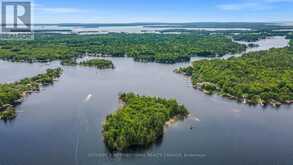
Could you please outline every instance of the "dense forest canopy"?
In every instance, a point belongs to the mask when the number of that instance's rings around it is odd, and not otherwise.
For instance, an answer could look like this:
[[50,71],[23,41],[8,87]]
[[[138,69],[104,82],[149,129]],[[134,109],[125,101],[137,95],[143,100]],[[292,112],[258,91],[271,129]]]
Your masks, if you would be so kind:
[[222,35],[214,35],[197,33],[183,34],[137,34],[115,33],[109,33],[111,34],[90,35],[78,35],[72,34],[68,35],[62,34],[36,34],[35,40],[29,41],[0,41],[0,58],[13,61],[25,61],[29,62],[38,61],[67,60],[72,58],[76,58],[88,52],[88,55],[95,54],[109,55],[117,57],[126,55],[133,58],[138,61],[153,61],[161,63],[172,63],[189,60],[191,56],[197,55],[202,56],[221,56],[228,53],[237,53],[245,50],[246,46],[234,42],[230,39]]
[[194,86],[199,88],[210,94],[216,92],[221,95],[226,96],[243,101],[244,100],[253,104],[269,104],[278,105],[282,103],[292,103],[293,99],[293,53],[292,48],[282,48],[278,49],[273,49],[265,51],[250,53],[238,58],[233,57],[227,60],[222,60],[218,59],[214,60],[206,60],[193,62],[192,67],[182,68],[178,69],[178,72],[183,72],[188,75],[192,75],[192,81]]
[[140,96],[133,93],[124,93],[120,95],[120,99],[124,105],[115,112],[108,116],[107,117],[103,127],[103,132],[104,138],[106,145],[110,150],[115,151],[124,151],[132,147],[145,147],[155,142],[159,138],[163,135],[163,131],[166,120],[167,122],[170,118],[179,117],[179,116],[185,118],[188,114],[188,112],[184,106],[177,103],[177,101],[173,99],[168,100],[157,97]]
[[48,69],[45,74],[40,74],[36,76],[30,78],[26,78],[21,80],[14,83],[8,83],[0,84],[0,119],[7,120],[11,119],[15,117],[16,117],[15,110],[13,107],[21,102],[23,97],[24,97],[28,94],[34,91],[39,91],[41,85],[42,86],[52,84],[55,78],[57,78],[61,76],[62,71],[61,67],[56,69]]

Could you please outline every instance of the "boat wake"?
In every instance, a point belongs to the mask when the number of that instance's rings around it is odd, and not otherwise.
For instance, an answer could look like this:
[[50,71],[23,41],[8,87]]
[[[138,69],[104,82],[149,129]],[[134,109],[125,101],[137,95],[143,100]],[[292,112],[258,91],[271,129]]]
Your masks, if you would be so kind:
[[92,96],[92,94],[89,94],[84,100],[84,102],[87,102],[91,100]]

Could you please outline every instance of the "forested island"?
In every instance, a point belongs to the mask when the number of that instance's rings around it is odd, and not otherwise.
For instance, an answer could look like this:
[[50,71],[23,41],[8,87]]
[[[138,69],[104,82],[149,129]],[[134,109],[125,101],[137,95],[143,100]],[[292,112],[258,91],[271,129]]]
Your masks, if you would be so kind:
[[58,69],[47,69],[46,73],[35,76],[30,78],[26,78],[16,82],[12,83],[8,83],[0,84],[0,119],[3,120],[10,120],[15,118],[16,117],[16,113],[14,107],[22,102],[24,97],[29,94],[36,91],[39,91],[41,86],[45,86],[53,83],[56,78],[60,77],[62,73],[62,69],[60,68],[56,68]]
[[250,53],[238,58],[234,57],[227,60],[223,60],[219,59],[196,61],[192,63],[192,66],[177,69],[177,72],[192,76],[192,82],[195,88],[198,88],[209,94],[217,93],[221,95],[247,103],[251,104],[272,105],[277,106],[283,104],[289,104],[293,103],[293,51],[291,46],[287,48],[273,49],[265,51]]
[[72,66],[78,65],[92,67],[96,67],[98,69],[113,69],[114,67],[114,63],[113,65],[112,61],[104,59],[92,59],[80,62],[76,62],[76,60],[74,59],[67,59],[69,60],[64,60],[60,63],[63,65]]
[[46,62],[56,60],[70,60],[87,55],[90,56],[107,56],[120,57],[125,56],[132,57],[137,61],[147,62],[170,63],[189,61],[192,56],[208,56],[212,57],[217,56],[222,56],[228,53],[232,54],[241,52],[246,50],[246,46],[232,41],[233,40],[223,35],[199,33],[177,34],[137,34],[115,33],[109,33],[111,34],[87,35],[65,34],[36,34],[34,40],[30,41],[0,41],[0,59],[19,62]]
[[141,96],[137,95],[133,93],[122,93],[119,98],[122,102],[123,105],[115,112],[107,116],[105,122],[103,126],[103,130],[104,140],[107,147],[112,151],[124,151],[133,147],[146,147],[152,144],[161,137],[163,136],[163,132],[165,123],[169,120],[173,118],[185,118],[188,114],[187,109],[182,105],[178,104],[176,100],[172,99],[169,100],[157,97]]
[[90,60],[85,61],[81,62],[80,61],[80,65],[84,66],[95,67],[99,69],[103,69],[114,68],[114,66],[112,62],[113,61],[102,59],[92,59]]

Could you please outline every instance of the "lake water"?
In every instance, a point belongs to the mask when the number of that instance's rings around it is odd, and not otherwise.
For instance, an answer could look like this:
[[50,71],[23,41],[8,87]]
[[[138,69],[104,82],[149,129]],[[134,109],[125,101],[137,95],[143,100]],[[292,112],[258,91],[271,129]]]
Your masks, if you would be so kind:
[[[287,39],[283,36],[273,36],[275,37],[271,37],[254,42],[237,41],[233,41],[242,44],[249,45],[247,44],[252,43],[258,45],[258,47],[247,48],[246,51],[240,53],[234,54],[226,54],[225,56],[219,57],[217,58],[226,59],[227,59],[231,57],[239,57],[246,53],[255,52],[259,51],[268,50],[272,48],[281,48],[289,46],[289,40]],[[198,57],[196,56],[191,58],[191,61],[196,61],[204,59],[208,59],[205,57]],[[214,59],[212,58],[207,58],[210,59]]]
[[[192,88],[190,79],[182,75],[173,73],[173,69],[188,63],[171,65],[152,63],[143,63],[135,62],[130,58],[110,58],[116,67],[114,70],[100,70],[84,67],[64,67],[64,74],[54,85],[42,89],[40,93],[35,93],[26,98],[24,102],[17,108],[17,118],[9,123],[0,122],[0,165],[48,165],[57,164],[80,165],[132,165],[167,164],[171,165],[184,164],[219,165],[293,165],[293,133],[292,129],[293,123],[293,106],[283,106],[277,109],[270,107],[250,106],[242,104],[216,96],[208,96],[199,91]],[[158,96],[169,98],[175,98],[186,106],[192,115],[188,119],[176,123],[166,130],[162,141],[143,151],[139,150],[130,154],[116,155],[109,156],[102,139],[102,123],[107,115],[115,111],[118,106],[118,96],[119,92],[134,92],[145,95]],[[0,61],[0,82],[8,82],[15,81],[28,76],[32,76],[59,65],[57,62],[46,64],[25,64]]]

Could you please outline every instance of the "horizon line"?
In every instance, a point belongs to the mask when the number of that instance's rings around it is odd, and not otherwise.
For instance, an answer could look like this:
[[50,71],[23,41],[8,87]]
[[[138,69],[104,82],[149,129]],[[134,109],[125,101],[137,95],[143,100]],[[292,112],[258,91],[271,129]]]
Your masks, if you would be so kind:
[[208,23],[293,23],[293,19],[292,21],[258,21],[208,21],[190,22],[114,22],[112,23],[96,22],[97,23],[93,22],[83,23],[73,22],[55,23],[32,23],[32,25],[42,25],[46,24],[50,25],[63,24],[185,24]]

